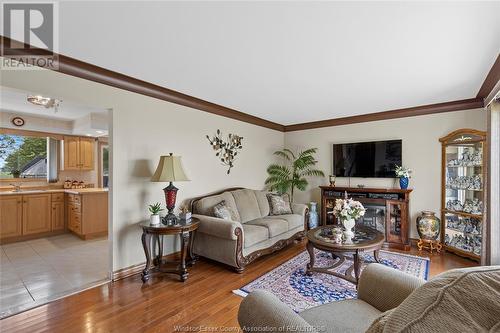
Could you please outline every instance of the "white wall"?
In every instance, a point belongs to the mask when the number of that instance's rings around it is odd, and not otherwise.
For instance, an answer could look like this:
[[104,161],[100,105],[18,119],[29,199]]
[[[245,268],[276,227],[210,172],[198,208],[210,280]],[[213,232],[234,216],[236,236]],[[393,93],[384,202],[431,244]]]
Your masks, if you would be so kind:
[[[74,125],[72,120],[67,120],[53,119],[45,117],[41,117],[20,113],[0,111],[0,127],[12,129],[20,129],[20,128],[12,124],[11,119],[16,116],[20,116],[25,120],[25,124],[21,128],[22,130],[43,132],[74,135]],[[93,171],[88,171],[64,170],[63,159],[61,159],[61,169],[59,173],[59,180],[57,185],[61,185],[66,179],[82,181],[93,184],[97,187],[98,185],[98,174],[97,143],[95,146],[95,167]],[[39,181],[29,181],[29,187],[40,186],[46,186],[47,184],[46,180]],[[2,110],[2,104],[0,101],[0,110]],[[61,156],[63,156],[63,151],[61,151]],[[101,120],[104,116],[100,116]]]
[[[1,84],[8,87],[39,92],[56,98],[78,101],[84,105],[104,107],[113,109],[110,139],[111,146],[113,237],[113,271],[146,261],[145,260],[140,238],[141,231],[138,223],[148,218],[147,204],[158,201],[164,203],[163,188],[166,184],[149,182],[160,155],[171,153],[182,156],[185,171],[192,181],[175,184],[179,188],[178,197],[178,205],[187,198],[234,186],[240,186],[258,189],[263,188],[267,166],[274,161],[273,152],[284,146],[284,133],[264,128],[170,103],[50,71],[36,70],[32,71],[1,71]],[[243,136],[243,149],[230,175],[226,175],[226,169],[215,156],[205,136],[214,134],[218,128],[225,134],[233,133]],[[177,245],[171,238],[167,243],[167,253],[172,252]]]
[[[332,173],[332,144],[396,139],[402,139],[403,143],[402,152],[403,165],[413,170],[410,186],[413,190],[410,197],[410,212],[411,222],[410,237],[418,237],[415,225],[415,220],[422,210],[430,210],[436,212],[440,217],[441,201],[441,145],[438,139],[452,131],[461,128],[469,128],[481,130],[486,130],[486,111],[482,109],[470,110],[371,122],[331,127],[292,132],[287,132],[285,136],[285,147],[295,149],[318,147],[318,166],[327,175]],[[297,202],[320,201],[320,192],[318,186],[328,184],[327,178],[323,179],[318,178],[311,181],[308,190],[304,192],[298,192],[295,196]],[[350,178],[351,187],[361,184],[371,187],[400,187],[396,179]],[[337,178],[336,185],[349,185],[349,178]]]
[[63,134],[72,134],[73,126],[72,121],[64,120],[52,119],[44,117],[37,117],[32,115],[3,111],[0,107],[0,126],[5,128],[18,129],[20,128],[12,124],[11,119],[16,116],[22,117],[26,121],[22,128],[24,130],[29,130]]
[[[331,171],[331,145],[335,143],[392,139],[403,139],[403,164],[415,170],[410,185],[414,190],[411,196],[411,237],[417,236],[413,221],[422,209],[439,212],[440,206],[441,148],[438,138],[456,129],[465,127],[486,130],[486,118],[484,110],[472,110],[348,125],[294,132],[283,133],[211,114],[54,72],[37,70],[33,71],[2,71],[2,85],[30,91],[38,91],[57,98],[74,100],[89,105],[113,109],[112,131],[110,135],[112,164],[113,240],[113,271],[145,261],[140,241],[140,228],[136,224],[148,218],[147,204],[158,201],[164,202],[162,189],[166,184],[148,182],[160,155],[172,153],[182,156],[186,172],[192,181],[176,184],[179,188],[178,203],[188,198],[227,187],[238,186],[262,189],[266,174],[266,168],[274,159],[272,152],[285,146],[293,149],[314,147],[318,148],[319,167],[328,175]],[[226,175],[226,168],[219,164],[204,135],[213,135],[218,128],[225,134],[231,132],[244,136],[243,150],[230,175]],[[296,198],[300,202],[319,201],[318,185],[327,184],[327,179],[315,179],[306,193],[297,193]],[[351,187],[359,184],[388,187],[397,186],[394,181],[385,179],[351,179]],[[167,252],[173,252],[177,244],[171,240],[167,244]],[[336,184],[347,185],[347,180],[339,179]]]

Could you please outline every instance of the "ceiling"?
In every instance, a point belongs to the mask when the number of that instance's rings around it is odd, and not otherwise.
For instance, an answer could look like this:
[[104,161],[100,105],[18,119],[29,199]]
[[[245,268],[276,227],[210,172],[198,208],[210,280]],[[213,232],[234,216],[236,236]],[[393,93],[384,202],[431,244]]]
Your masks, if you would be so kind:
[[[74,101],[67,100],[58,96],[42,96],[61,100],[60,104],[56,112],[54,108],[46,108],[42,106],[35,105],[27,101],[27,95],[37,95],[37,92],[29,92],[4,86],[0,86],[0,113],[12,117],[12,115],[24,117],[28,115],[39,119],[58,120],[64,122],[58,122],[54,121],[50,122],[53,129],[57,130],[58,125],[63,135],[69,126],[72,134],[94,136],[106,136],[108,133],[108,109],[86,106]],[[29,123],[31,130],[44,130],[37,128],[32,128],[41,125],[34,122]],[[66,126],[61,125],[66,122]]]
[[76,120],[86,116],[92,113],[96,113],[106,115],[108,111],[105,109],[86,106],[80,104],[76,102],[64,99],[58,96],[43,96],[61,100],[57,113],[54,108],[46,108],[42,106],[35,105],[27,101],[27,95],[39,95],[35,92],[28,92],[4,86],[0,86],[0,93],[1,99],[0,110],[4,112],[27,114],[39,117],[62,120]]
[[475,97],[500,50],[500,2],[229,2],[140,2],[124,1],[98,2],[68,1],[59,3],[59,53],[72,57],[284,125],[377,112]]

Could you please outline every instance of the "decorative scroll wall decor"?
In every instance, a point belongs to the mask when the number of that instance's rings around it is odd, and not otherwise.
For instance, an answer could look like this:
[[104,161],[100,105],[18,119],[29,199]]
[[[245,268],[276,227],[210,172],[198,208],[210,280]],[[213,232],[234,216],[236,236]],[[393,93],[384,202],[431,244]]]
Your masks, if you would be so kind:
[[239,150],[243,149],[242,148],[242,143],[243,137],[239,136],[235,134],[229,134],[226,141],[223,140],[222,135],[220,130],[218,128],[217,134],[210,138],[207,134],[207,138],[214,151],[216,151],[216,155],[224,165],[228,166],[227,174],[229,174],[231,169],[234,165],[234,162]]

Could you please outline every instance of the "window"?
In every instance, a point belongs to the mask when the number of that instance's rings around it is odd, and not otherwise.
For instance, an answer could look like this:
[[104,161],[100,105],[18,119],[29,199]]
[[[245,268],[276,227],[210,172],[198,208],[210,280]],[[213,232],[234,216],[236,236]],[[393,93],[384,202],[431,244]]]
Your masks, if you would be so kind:
[[106,143],[102,142],[100,143],[99,144],[99,159],[100,157],[99,166],[99,186],[104,188],[108,188],[109,186],[109,147]]
[[33,137],[17,135],[10,135],[0,134],[0,178],[4,179],[15,178],[47,178],[47,138],[43,137]]

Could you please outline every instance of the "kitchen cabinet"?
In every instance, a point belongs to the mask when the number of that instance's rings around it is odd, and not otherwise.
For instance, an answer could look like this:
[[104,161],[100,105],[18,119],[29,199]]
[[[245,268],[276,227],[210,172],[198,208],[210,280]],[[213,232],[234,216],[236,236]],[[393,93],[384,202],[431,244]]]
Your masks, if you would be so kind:
[[39,191],[35,193],[26,193],[22,194],[12,193],[0,195],[0,244],[15,242],[60,234],[69,231],[83,239],[106,236],[108,231],[108,192],[101,189],[85,189],[81,190]]
[[95,139],[93,138],[70,136],[64,136],[64,170],[94,170],[94,157]]
[[5,239],[3,238],[22,236],[22,196],[18,195],[8,196],[0,197],[0,239]]
[[52,204],[51,221],[51,230],[54,231],[65,230],[65,210],[64,193],[58,193],[56,194],[52,194],[52,201],[51,206]]
[[51,194],[35,194],[33,195],[23,195],[23,201],[22,210],[23,214],[22,223],[23,227],[22,234],[25,235],[47,232],[51,231]]
[[70,194],[67,195],[67,211],[68,229],[82,239],[87,239],[107,235],[108,227],[108,192],[101,192],[99,193],[92,193]]

